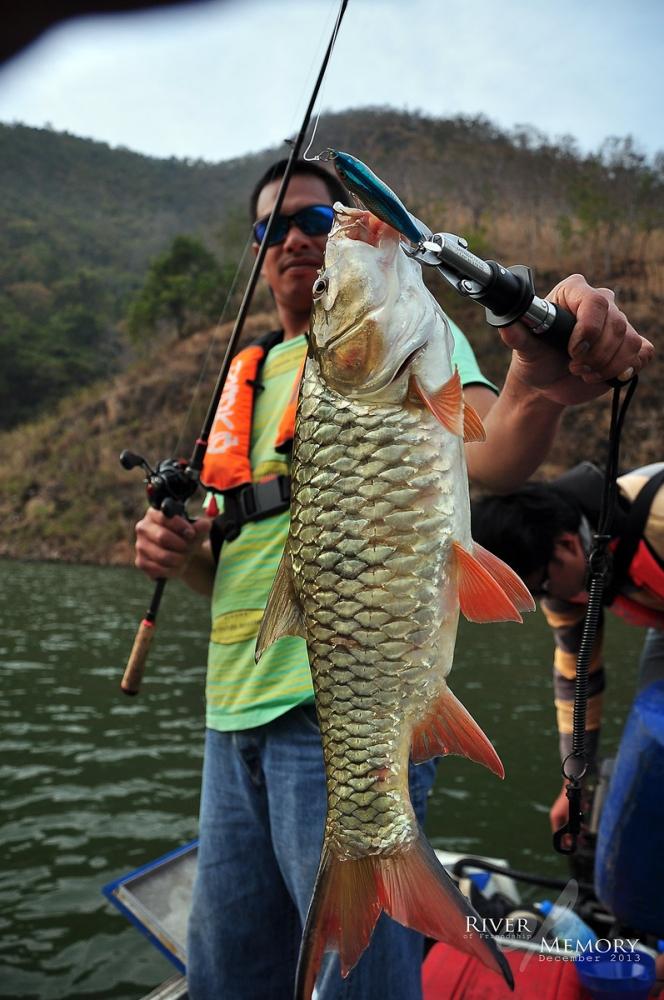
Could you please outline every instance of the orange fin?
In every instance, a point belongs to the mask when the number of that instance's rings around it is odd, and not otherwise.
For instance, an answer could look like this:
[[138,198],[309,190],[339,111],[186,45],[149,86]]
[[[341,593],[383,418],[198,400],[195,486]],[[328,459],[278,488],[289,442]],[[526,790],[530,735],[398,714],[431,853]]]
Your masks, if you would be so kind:
[[480,416],[470,404],[464,402],[461,378],[456,368],[454,373],[449,380],[433,393],[428,393],[422,386],[416,376],[411,376],[410,387],[415,396],[423,403],[443,426],[452,433],[463,438],[464,442],[486,441],[486,433]]
[[530,592],[521,579],[510,566],[494,554],[476,542],[473,542],[473,554],[475,558],[491,575],[502,588],[519,612],[535,610],[535,602]]
[[519,610],[500,584],[483,565],[481,561],[465,549],[457,541],[452,543],[456,559],[460,609],[468,620],[477,622],[504,621],[508,620],[522,622]]
[[475,409],[468,403],[464,401],[463,418],[463,434],[464,442],[482,442],[486,440],[486,432],[481,418]]
[[439,755],[456,754],[464,756],[486,767],[501,778],[505,777],[502,763],[489,739],[463,705],[445,684],[443,692],[434,704],[430,712],[413,730],[411,757],[415,764]]
[[324,951],[333,949],[339,953],[343,977],[347,976],[367,946],[377,919],[383,909],[396,921],[427,936],[442,940],[478,959],[490,969],[502,975],[512,989],[513,979],[509,965],[492,938],[472,928],[481,926],[480,918],[466,898],[460,893],[420,831],[418,839],[399,852],[388,856],[374,855],[355,860],[339,860],[324,846],[320,866],[303,936],[296,979],[295,1000],[310,1000]]
[[464,433],[463,408],[463,394],[461,381],[457,368],[454,373],[448,381],[431,394],[424,390],[416,376],[411,376],[410,385],[417,398],[425,405],[442,425],[453,434],[463,437]]
[[440,862],[421,830],[419,837],[402,852],[376,860],[382,885],[383,908],[394,920],[427,936],[444,942],[477,959],[492,971],[502,975],[510,988],[514,989],[514,980],[509,964],[491,936],[472,929],[482,925],[469,901],[462,895]]
[[310,1000],[324,952],[332,949],[339,954],[342,974],[345,978],[357,962],[369,943],[376,922],[381,912],[380,888],[376,878],[375,860],[373,856],[352,860],[338,860],[324,844],[320,864],[303,934],[298,962],[295,992],[295,1000]]

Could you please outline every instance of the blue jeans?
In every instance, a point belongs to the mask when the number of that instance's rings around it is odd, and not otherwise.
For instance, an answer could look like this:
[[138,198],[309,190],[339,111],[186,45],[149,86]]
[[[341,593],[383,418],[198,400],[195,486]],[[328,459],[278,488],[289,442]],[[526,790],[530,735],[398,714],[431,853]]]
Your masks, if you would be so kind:
[[[207,730],[203,773],[197,877],[189,926],[187,969],[190,1000],[292,1000],[299,945],[319,862],[326,810],[326,796],[321,742],[313,705],[303,705],[262,727],[229,733]],[[420,1000],[423,938],[382,914],[377,924],[369,947],[346,980],[342,980],[336,955],[324,958],[317,982],[316,1000]],[[424,821],[427,797],[435,777],[435,762],[410,767],[411,798],[420,823]]]

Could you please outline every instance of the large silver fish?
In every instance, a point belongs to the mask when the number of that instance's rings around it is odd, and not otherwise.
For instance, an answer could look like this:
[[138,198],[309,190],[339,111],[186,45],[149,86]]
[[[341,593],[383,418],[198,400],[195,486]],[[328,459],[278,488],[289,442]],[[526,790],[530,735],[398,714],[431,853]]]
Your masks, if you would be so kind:
[[484,438],[480,417],[464,404],[460,380],[451,363],[453,340],[445,316],[422,282],[421,268],[400,250],[398,233],[366,211],[337,207],[337,218],[326,247],[324,267],[314,287],[311,342],[300,391],[294,440],[290,532],[257,640],[257,656],[281,635],[302,635],[307,641],[326,766],[328,808],[321,862],[302,942],[296,996],[309,1000],[324,950],[337,950],[346,976],[366,947],[382,909],[399,922],[470,953],[512,982],[508,964],[493,941],[469,931],[466,918],[477,915],[442,868],[417,822],[408,793],[408,763],[447,753],[464,754],[503,776],[503,767],[490,741],[446,685],[452,664],[459,610],[474,621],[521,619],[519,611],[535,607],[528,590],[508,566],[472,542],[464,441]]

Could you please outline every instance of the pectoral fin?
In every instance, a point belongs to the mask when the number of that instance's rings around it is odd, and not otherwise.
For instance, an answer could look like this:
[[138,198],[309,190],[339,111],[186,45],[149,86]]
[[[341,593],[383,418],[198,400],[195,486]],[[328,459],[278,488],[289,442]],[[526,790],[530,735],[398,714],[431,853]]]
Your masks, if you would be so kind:
[[482,442],[486,440],[486,432],[481,418],[475,409],[468,403],[464,401],[464,410],[463,414],[464,430],[464,442]]
[[264,651],[278,639],[283,636],[300,636],[306,639],[306,628],[300,604],[293,583],[290,555],[287,546],[284,551],[272,585],[257,637],[255,655],[257,663]]
[[508,620],[522,622],[520,610],[532,610],[536,605],[524,584],[509,566],[478,545],[474,545],[472,554],[457,542],[453,542],[452,547],[455,552],[460,609],[468,620],[478,622],[503,621]]
[[417,377],[413,375],[410,381],[410,387],[414,396],[425,405],[441,424],[454,435],[462,437],[465,442],[484,441],[486,436],[481,419],[473,407],[464,402],[462,384],[458,369],[454,373],[449,380],[432,393],[425,390]]

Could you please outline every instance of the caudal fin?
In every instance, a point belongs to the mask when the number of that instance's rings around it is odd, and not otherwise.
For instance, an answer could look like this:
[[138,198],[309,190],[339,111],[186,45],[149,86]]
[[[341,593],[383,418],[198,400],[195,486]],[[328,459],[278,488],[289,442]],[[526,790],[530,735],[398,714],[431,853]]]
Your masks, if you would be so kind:
[[368,945],[376,922],[381,912],[380,889],[376,874],[376,863],[372,856],[354,860],[342,861],[334,857],[324,845],[313,895],[308,912],[299,954],[295,993],[295,1000],[310,1000],[324,952],[335,951],[339,954],[342,974],[345,978]]
[[389,914],[394,920],[427,936],[443,941],[476,958],[490,969],[502,975],[512,989],[513,979],[508,963],[492,938],[481,933],[481,919],[465,897],[460,893],[421,832],[418,839],[401,852],[388,856],[371,856],[356,860],[340,861],[324,848],[313,897],[308,914],[301,947],[296,981],[295,1000],[310,1000],[324,951],[338,951],[343,977],[347,976],[367,946],[381,910]]

